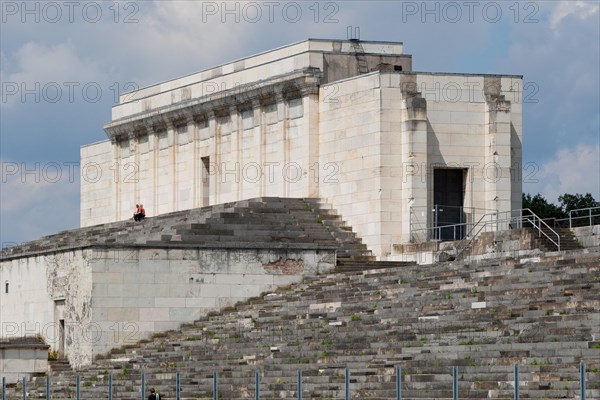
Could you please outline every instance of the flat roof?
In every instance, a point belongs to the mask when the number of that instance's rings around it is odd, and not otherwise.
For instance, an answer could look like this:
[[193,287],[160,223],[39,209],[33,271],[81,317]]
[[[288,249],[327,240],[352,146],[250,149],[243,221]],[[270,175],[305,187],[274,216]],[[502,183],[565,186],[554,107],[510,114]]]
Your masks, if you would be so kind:
[[[259,65],[279,59],[303,53],[307,51],[320,52],[334,52],[333,48],[331,49],[325,49],[321,47],[314,47],[310,44],[330,44],[332,48],[334,43],[359,43],[363,46],[372,47],[379,47],[382,51],[366,51],[376,49],[364,49],[366,54],[403,54],[403,42],[381,41],[370,41],[343,39],[320,39],[310,38],[308,39],[278,47],[234,60],[192,73],[141,87],[135,90],[121,94],[119,100],[119,104],[122,104],[121,99],[126,96],[131,97],[131,94],[142,91],[179,80],[192,77],[196,75],[200,75],[209,71],[225,67],[255,58],[259,58],[269,54],[274,54],[293,47],[298,46],[302,48],[283,57],[279,56],[264,61],[256,65]],[[384,53],[382,49],[389,46],[399,48],[399,52]],[[176,87],[181,87],[186,86],[194,82],[186,82]],[[195,82],[199,82],[206,79],[198,79]]]

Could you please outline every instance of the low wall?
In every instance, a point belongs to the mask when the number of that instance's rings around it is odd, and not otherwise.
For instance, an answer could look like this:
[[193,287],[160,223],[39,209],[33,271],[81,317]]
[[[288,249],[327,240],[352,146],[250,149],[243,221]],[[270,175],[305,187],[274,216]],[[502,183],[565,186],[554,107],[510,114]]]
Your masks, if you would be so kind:
[[[535,255],[541,252],[536,248],[535,239],[530,229],[512,229],[512,230],[485,232],[478,235],[476,239],[466,251],[465,255],[473,260],[477,259],[510,257],[516,258]],[[392,255],[389,259],[393,261],[414,261],[420,264],[431,264],[437,262],[443,262],[453,259],[457,253],[457,247],[465,244],[460,241],[451,241],[447,242],[433,241],[420,243],[397,245],[393,246],[396,253]]]
[[[327,273],[335,267],[336,248],[308,243],[261,243],[239,247],[234,243],[224,243],[221,247],[196,245],[101,245],[54,252],[50,254],[35,253],[3,260],[0,266],[0,281],[9,283],[9,293],[1,292],[0,313],[1,338],[16,338],[25,335],[38,335],[55,350],[63,352],[74,368],[92,363],[94,357],[105,354],[112,349],[148,338],[154,334],[180,328],[181,324],[193,322],[208,314],[275,290],[279,287],[301,282],[304,277]],[[6,357],[22,358],[11,350]]]
[[[178,328],[181,324],[195,321],[211,312],[221,310],[286,285],[301,282],[304,276],[312,276],[328,272],[335,267],[335,249],[299,248],[287,244],[280,248],[155,248],[129,248],[98,250],[94,252],[92,267],[92,313],[89,337],[92,343],[92,356],[103,354],[113,348],[133,343],[157,333]],[[92,361],[86,356],[84,365]]]
[[12,341],[0,341],[0,376],[5,377],[8,384],[16,382],[25,376],[28,376],[34,373],[45,373],[48,369],[48,352],[49,346],[41,342],[33,341],[27,341],[24,343],[16,343]]
[[583,247],[587,248],[596,247],[600,247],[600,225],[593,225],[595,226],[578,227],[572,228],[572,232]]

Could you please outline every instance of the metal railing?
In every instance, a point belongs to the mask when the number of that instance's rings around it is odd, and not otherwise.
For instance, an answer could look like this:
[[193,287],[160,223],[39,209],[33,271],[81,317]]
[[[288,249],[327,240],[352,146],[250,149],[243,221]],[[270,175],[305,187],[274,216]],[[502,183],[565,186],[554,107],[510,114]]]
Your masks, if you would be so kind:
[[[410,207],[410,238],[411,242],[420,243],[431,240],[459,240],[463,239],[473,226],[479,222],[476,218],[487,215],[497,214],[497,210],[484,208],[440,205],[437,204],[432,207]],[[432,226],[427,227],[428,220]],[[447,214],[455,214],[450,217]],[[455,223],[450,222],[458,220]]]
[[457,258],[465,252],[471,246],[475,239],[482,231],[486,232],[491,225],[490,231],[494,231],[510,229],[520,229],[526,227],[530,227],[537,231],[538,237],[543,237],[555,246],[558,252],[561,247],[561,239],[559,234],[542,219],[529,209],[522,209],[495,214],[495,221],[484,221],[484,218],[480,219],[481,223],[476,224],[466,237],[463,244],[457,245]]
[[590,208],[585,208],[570,210],[568,218],[554,219],[553,223],[554,227],[567,228],[571,229],[575,227],[590,226],[600,224],[600,207],[588,207]]
[[471,223],[463,223],[423,228],[411,231],[411,238],[425,238],[425,240],[431,240],[431,238],[443,238],[442,230],[451,230],[452,234],[449,240],[460,241],[457,247],[457,257],[470,247],[478,235],[483,232],[516,229],[527,227],[533,228],[537,233],[538,237],[543,237],[560,251],[561,245],[561,241],[560,234],[555,231],[548,223],[539,217],[531,210],[527,208],[512,211],[508,211],[499,213],[495,212],[482,215],[478,221]]
[[494,230],[505,230],[513,228],[532,227],[537,231],[539,237],[544,237],[560,251],[560,236],[554,229],[559,228],[567,228],[571,229],[575,227],[590,226],[600,224],[600,207],[593,207],[570,210],[568,218],[550,218],[542,219],[528,208],[498,213],[497,212],[485,213],[476,221],[472,220],[477,210],[487,210],[474,208],[461,208],[467,220],[455,224],[439,225],[440,221],[436,219],[440,209],[453,207],[451,206],[434,206],[432,219],[434,226],[426,227],[419,217],[416,209],[411,208],[411,233],[410,237],[412,242],[420,243],[432,240],[439,240],[456,241],[465,240],[470,241],[482,231]]
[[[394,368],[395,372],[395,400],[403,399],[402,388],[411,389],[410,380],[403,380],[402,366],[397,364]],[[588,374],[585,363],[581,361],[579,367],[579,398],[585,400],[587,393],[587,384]],[[513,395],[515,400],[519,400],[520,374],[520,369],[518,364],[511,366],[506,366],[507,371],[512,370],[514,383]],[[459,400],[459,366],[453,366],[451,370],[452,380],[452,400]],[[349,400],[352,394],[351,379],[350,381],[351,371],[347,366],[344,370],[344,399]],[[180,371],[175,371],[175,393],[164,393],[165,397],[181,400],[181,386]],[[256,368],[254,376],[254,400],[261,400],[261,370]],[[303,398],[302,380],[303,382],[302,370],[298,368],[295,385],[296,389],[294,394],[290,394],[299,400]],[[76,383],[74,396],[76,400],[82,400],[82,387],[91,386],[89,380],[81,384],[81,377],[78,373],[75,378]],[[214,370],[212,378],[212,399],[216,400],[220,398],[218,372]],[[46,376],[45,385],[45,397],[38,396],[47,400],[52,400],[52,376]],[[140,376],[139,396],[141,400],[145,400],[146,394],[145,373],[141,371]],[[112,374],[109,374],[109,378],[105,387],[107,400],[114,400]],[[22,400],[27,400],[28,396],[27,389],[27,381],[25,377],[20,380]],[[2,400],[7,400],[7,385],[5,377],[2,377]],[[99,392],[95,390],[94,394],[95,398],[100,398]],[[95,379],[94,387],[101,385]],[[129,384],[133,388],[133,378]],[[185,397],[191,397],[188,392]]]

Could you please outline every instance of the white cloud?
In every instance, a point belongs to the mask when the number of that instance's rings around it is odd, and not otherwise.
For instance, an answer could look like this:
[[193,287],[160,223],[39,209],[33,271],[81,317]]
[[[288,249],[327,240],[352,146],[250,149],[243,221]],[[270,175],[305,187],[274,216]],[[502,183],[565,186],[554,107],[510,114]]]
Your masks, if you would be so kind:
[[594,143],[598,138],[599,102],[598,88],[600,84],[598,7],[591,3],[577,2],[542,2],[544,9],[544,15],[539,15],[539,23],[516,24],[511,27],[510,47],[506,58],[501,64],[500,70],[524,75],[525,85],[523,111],[523,145],[524,159],[546,162],[567,143],[571,147],[578,143]]
[[565,193],[573,194],[578,193],[591,193],[596,200],[600,200],[600,147],[592,145],[579,145],[577,147],[558,150],[553,159],[539,166],[539,173],[529,175],[529,180],[525,176],[524,191],[533,194],[540,192],[548,201],[556,203],[559,196]]
[[563,19],[569,16],[575,16],[581,20],[585,20],[591,17],[599,11],[600,7],[597,3],[581,1],[560,1],[551,14],[550,19],[550,27],[558,34],[557,30]]
[[22,82],[58,82],[92,80],[97,80],[105,75],[102,72],[92,60],[82,60],[77,54],[77,49],[70,43],[60,43],[49,46],[33,42],[27,42],[16,52],[15,59],[16,68],[19,70],[8,75],[7,80]]
[[245,42],[242,38],[249,38],[249,31],[255,26],[245,23],[221,23],[219,18],[206,18],[203,14],[203,7],[192,1],[154,1],[152,5],[143,7],[138,17],[139,22],[125,27],[117,32],[106,31],[104,35],[112,46],[119,41],[124,29],[127,33],[127,46],[112,48],[103,48],[104,52],[112,54],[118,59],[118,69],[127,71],[130,78],[141,81],[141,85],[148,83],[152,84],[206,68],[229,59],[229,55],[238,53]]
[[31,240],[41,236],[55,233],[60,230],[71,229],[78,226],[79,190],[78,176],[70,175],[66,168],[60,167],[60,174],[56,163],[48,164],[32,164],[26,165],[19,163],[1,162],[2,175],[0,185],[0,240],[4,246],[7,241]]
[[107,76],[92,59],[84,59],[77,54],[78,50],[69,42],[60,43],[53,45],[46,45],[31,41],[22,45],[16,52],[10,61],[4,54],[2,74],[3,89],[10,87],[10,94],[4,94],[0,105],[5,106],[13,105],[20,102],[33,101],[39,102],[46,98],[53,100],[70,97],[78,87],[80,94],[83,86],[92,83],[102,86],[106,86],[99,83],[105,81]]

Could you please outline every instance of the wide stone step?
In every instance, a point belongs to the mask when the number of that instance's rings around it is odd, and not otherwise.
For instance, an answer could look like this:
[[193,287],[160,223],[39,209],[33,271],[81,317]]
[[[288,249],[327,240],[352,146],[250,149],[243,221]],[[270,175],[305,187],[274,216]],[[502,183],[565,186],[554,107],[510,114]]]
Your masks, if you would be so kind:
[[[522,398],[577,398],[579,363],[584,360],[588,369],[588,398],[597,398],[600,391],[600,343],[592,340],[600,335],[600,305],[597,298],[600,282],[597,259],[579,256],[570,259],[543,259],[536,263],[510,261],[487,263],[446,263],[430,266],[419,266],[402,263],[359,262],[341,259],[340,266],[357,267],[357,271],[336,272],[307,278],[304,282],[248,301],[133,347],[114,352],[112,357],[126,361],[99,360],[96,366],[78,371],[90,386],[86,387],[84,398],[106,397],[107,373],[112,373],[116,398],[139,399],[140,371],[144,369],[147,385],[157,386],[169,398],[175,394],[175,372],[180,372],[182,398],[212,398],[212,372],[218,369],[221,398],[254,398],[254,371],[260,370],[262,398],[294,398],[296,372],[303,369],[304,398],[344,398],[344,368],[350,367],[352,397],[364,399],[395,399],[395,365],[402,365],[403,398],[452,398],[452,366],[459,366],[459,398],[512,399],[513,364],[520,364]],[[54,399],[74,397],[74,371],[65,371],[52,376]],[[28,384],[30,398],[44,397],[45,387],[43,377]],[[19,387],[10,389],[9,400],[19,397]]]

